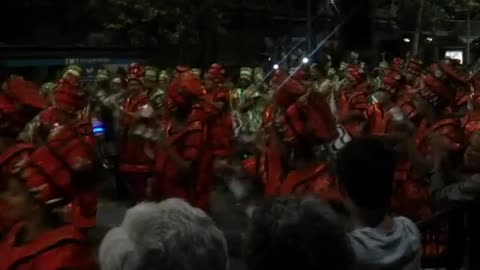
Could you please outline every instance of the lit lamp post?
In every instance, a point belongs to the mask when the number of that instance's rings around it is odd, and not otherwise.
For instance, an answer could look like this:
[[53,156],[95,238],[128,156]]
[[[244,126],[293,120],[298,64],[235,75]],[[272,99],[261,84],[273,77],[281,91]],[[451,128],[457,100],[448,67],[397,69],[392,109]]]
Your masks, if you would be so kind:
[[312,49],[312,10],[312,2],[311,0],[307,0],[307,51],[310,53]]

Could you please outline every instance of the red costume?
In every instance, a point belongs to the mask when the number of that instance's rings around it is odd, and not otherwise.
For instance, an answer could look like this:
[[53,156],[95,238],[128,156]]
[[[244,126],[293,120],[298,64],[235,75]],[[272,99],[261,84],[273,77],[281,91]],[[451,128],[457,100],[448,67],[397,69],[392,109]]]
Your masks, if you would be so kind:
[[88,120],[80,112],[87,104],[86,96],[80,89],[80,81],[78,77],[71,75],[67,75],[58,82],[54,98],[55,104],[49,107],[38,115],[38,123],[36,123],[31,135],[32,140],[38,144],[43,144],[48,138],[50,131],[56,126],[64,124],[64,123],[79,120],[80,121]]
[[478,153],[478,134],[480,134],[480,96],[477,91],[480,90],[477,85],[473,82],[474,89],[474,93],[469,96],[469,110],[465,116],[461,119],[462,125],[464,129],[465,134],[470,143],[470,147],[468,148],[466,153],[467,159],[465,163],[466,169],[471,172],[480,172],[476,162],[471,162],[477,158],[473,153]]
[[[33,144],[14,144],[8,148],[3,151],[0,155],[0,187],[5,186],[5,182],[14,172],[16,170],[17,164],[26,159],[35,148]],[[8,220],[0,219],[0,240],[4,234],[4,233],[8,232],[12,225],[15,224],[16,220]],[[0,202],[0,211],[7,206]]]
[[[428,73],[424,76],[422,86],[419,90],[419,94],[440,113],[454,100],[456,93],[455,88],[449,87],[452,80],[462,80],[458,73],[455,73],[455,69],[447,62],[431,65]],[[429,139],[429,135],[436,133],[444,136],[448,139],[450,151],[461,151],[466,145],[466,140],[464,131],[462,129],[461,122],[458,118],[446,117],[444,116],[433,123],[424,119],[418,128],[417,133],[417,141],[420,151],[426,155],[431,154],[431,145]]]
[[[463,163],[463,154],[467,141],[460,119],[454,116],[448,115],[446,108],[451,105],[456,96],[457,89],[454,85],[464,80],[461,74],[450,61],[445,61],[440,63],[432,65],[422,79],[418,93],[431,107],[434,114],[438,118],[434,120],[426,118],[423,119],[417,129],[416,139],[419,151],[425,156],[427,161],[432,161],[432,151],[434,146],[431,139],[433,135],[441,136],[444,140],[444,146],[448,151],[450,159],[450,165],[455,169],[459,168],[460,163]],[[425,244],[425,252],[426,256],[437,256],[443,254],[448,250],[444,245],[446,236],[448,237],[447,230],[442,230],[439,232],[427,232],[427,237],[437,240]],[[442,224],[442,228],[448,228],[448,224]]]
[[292,79],[288,79],[283,71],[278,70],[272,80],[272,85],[277,89],[275,95],[275,104],[267,110],[264,124],[265,134],[263,151],[255,158],[244,161],[244,167],[247,173],[260,179],[264,187],[265,196],[276,196],[294,194],[302,195],[315,194],[327,200],[339,201],[340,197],[335,180],[329,170],[326,162],[311,162],[311,158],[298,156],[293,157],[294,162],[304,158],[307,163],[305,167],[300,168],[296,166],[289,168],[287,160],[293,155],[298,154],[302,155],[311,150],[312,143],[327,143],[336,138],[337,132],[334,120],[327,103],[319,96],[314,93],[304,96],[306,94],[305,87],[299,82]]
[[395,128],[393,125],[395,121],[400,121],[404,120],[404,116],[399,107],[396,107],[394,101],[397,97],[400,86],[401,75],[395,71],[391,70],[385,74],[379,89],[374,93],[372,95],[375,104],[370,105],[367,114],[369,125],[369,132],[375,134],[385,134],[391,132]]
[[462,118],[462,125],[463,125],[466,136],[470,139],[473,135],[475,132],[480,131],[480,95],[476,93],[471,95],[470,94],[469,101],[471,108],[470,110],[465,117]]
[[38,114],[38,111],[45,107],[46,102],[38,93],[38,88],[33,83],[25,81],[22,77],[12,77],[2,85],[2,91],[0,91],[0,128],[2,131],[2,135],[17,136],[24,127],[34,116]]
[[[80,112],[86,107],[86,95],[80,90],[80,80],[78,76],[67,73],[59,82],[54,98],[55,104],[40,113],[35,123],[33,123],[30,137],[38,146],[59,145],[58,139],[60,144],[66,141],[79,139],[83,141],[89,141],[93,138],[92,127],[88,116]],[[80,228],[90,228],[96,226],[97,192],[93,185],[88,189],[79,190],[75,196],[72,203],[65,208],[67,213],[66,219]],[[62,127],[67,127],[71,134],[64,138],[59,138],[60,135],[56,133]],[[94,162],[93,156],[91,162]]]
[[[214,81],[217,86],[213,89],[209,89],[209,91],[205,97],[205,111],[208,123],[207,135],[208,134],[209,147],[212,152],[213,157],[229,157],[233,155],[234,147],[234,142],[233,119],[231,114],[228,110],[229,106],[229,90],[221,85],[224,81],[225,71],[221,65],[217,64],[213,64],[208,71],[207,76],[208,79]],[[218,107],[219,103],[223,105],[223,107]]]
[[[15,173],[25,186],[32,194],[38,202],[43,203],[50,211],[54,208],[61,208],[76,198],[84,190],[89,188],[93,173],[95,152],[94,151],[93,136],[86,135],[91,128],[88,123],[84,125],[76,123],[60,125],[54,129],[46,145],[34,151],[29,158],[22,162]],[[10,232],[0,246],[0,253],[2,257],[0,264],[0,270],[17,269],[92,269],[96,269],[93,251],[85,237],[74,224],[55,227],[41,234],[30,242],[22,243],[23,223],[18,223]],[[81,206],[81,217],[85,216]],[[73,214],[72,219],[78,217]]]
[[[45,107],[46,103],[36,87],[32,84],[18,77],[7,80],[0,94],[0,118],[2,122],[0,129],[0,141],[8,137],[15,138],[19,131],[41,110]],[[5,148],[0,151],[0,186],[5,185],[4,181],[10,177],[16,168],[17,164],[28,157],[31,152],[35,149],[34,145],[25,143],[26,144],[13,142],[9,145],[5,145],[8,142],[4,142]],[[9,229],[15,221],[0,220],[0,236]],[[0,211],[4,206],[0,204]]]
[[[135,201],[144,201],[147,197],[147,180],[151,175],[153,161],[144,150],[147,146],[147,142],[139,137],[132,136],[134,131],[138,125],[146,124],[141,120],[140,115],[144,110],[148,110],[148,96],[144,90],[135,93],[131,93],[122,105],[123,113],[121,120],[123,131],[121,135],[121,140],[119,168],[121,175],[127,183],[132,188]],[[143,82],[144,72],[143,66],[137,64],[133,64],[129,67],[127,81],[134,81]]]
[[210,153],[207,152],[207,144],[205,116],[201,106],[193,100],[199,99],[204,93],[201,81],[193,74],[189,72],[184,72],[173,81],[167,92],[167,106],[168,110],[162,132],[165,138],[163,143],[156,152],[152,193],[152,199],[157,200],[174,197],[182,198],[197,207],[208,210],[212,177],[211,168],[206,167],[211,163]]
[[473,93],[467,96],[468,98],[468,109],[467,116],[463,117],[462,122],[467,138],[471,139],[474,133],[480,130],[480,76],[478,72],[470,79],[473,89]]
[[[395,137],[399,132],[403,133],[408,132],[407,125],[409,120],[413,120],[416,116],[416,112],[412,102],[405,98],[396,104],[396,98],[402,98],[402,91],[406,91],[405,84],[401,74],[406,72],[405,62],[401,58],[396,58],[392,64],[392,69],[387,72],[384,77],[378,91],[373,94],[375,104],[371,105],[368,112],[369,128],[370,133],[382,136],[391,136]],[[411,162],[408,158],[408,154],[403,152],[398,152],[396,155],[397,159],[392,200],[392,210],[397,214],[408,217],[414,220],[419,220],[431,215],[428,188],[425,182],[415,174],[413,166]],[[411,97],[407,93],[404,97]],[[418,62],[412,61],[408,63],[416,63]],[[385,91],[389,95],[384,95]]]
[[461,65],[460,61],[452,59],[448,59],[443,61],[438,64],[439,69],[448,77],[449,81],[449,87],[453,88],[455,93],[455,98],[450,102],[449,107],[450,111],[457,112],[466,112],[469,99],[469,96],[471,92],[471,85],[469,81],[469,75],[467,70]]
[[392,62],[390,66],[390,69],[398,73],[403,73],[405,65],[405,60],[403,58],[395,57]]
[[421,75],[422,71],[422,62],[414,58],[410,58],[407,62],[403,59],[399,58],[395,58],[392,64],[392,69],[395,73],[400,74],[402,78],[399,86],[397,99],[400,105],[405,101],[409,101],[412,96],[417,92],[419,79]]
[[60,269],[70,269],[74,270],[97,269],[95,260],[93,255],[93,251],[88,244],[88,241],[83,234],[71,226],[62,227],[45,233],[31,242],[20,246],[17,244],[21,238],[22,224],[17,224],[9,233],[6,238],[0,245],[0,252],[2,255],[0,262],[0,270]]
[[392,199],[392,208],[395,214],[408,217],[413,220],[416,221],[429,217],[432,213],[430,202],[430,195],[428,191],[428,187],[424,180],[416,175],[412,164],[407,157],[401,157],[397,162],[396,166],[393,192]]
[[346,69],[347,80],[350,82],[340,90],[340,94],[338,106],[340,116],[340,120],[347,130],[350,135],[357,135],[364,132],[364,127],[366,126],[369,104],[369,90],[367,84],[365,71],[358,65],[351,65]]

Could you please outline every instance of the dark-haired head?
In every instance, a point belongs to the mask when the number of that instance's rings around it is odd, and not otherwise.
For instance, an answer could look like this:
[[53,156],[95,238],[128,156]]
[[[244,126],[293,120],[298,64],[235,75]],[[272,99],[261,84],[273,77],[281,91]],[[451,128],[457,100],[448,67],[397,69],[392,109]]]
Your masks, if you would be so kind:
[[360,209],[381,214],[379,218],[383,218],[390,207],[395,168],[394,155],[393,150],[387,147],[381,139],[373,137],[355,138],[338,153],[336,167],[337,177],[347,196],[355,206]]
[[285,198],[278,198],[270,200],[254,212],[249,231],[247,245],[247,262],[250,270],[259,270],[270,269],[283,270],[300,269],[304,270],[333,269],[344,270],[351,269],[352,254],[345,237],[345,231],[338,221],[336,214],[325,204],[316,198],[302,198],[289,197]]

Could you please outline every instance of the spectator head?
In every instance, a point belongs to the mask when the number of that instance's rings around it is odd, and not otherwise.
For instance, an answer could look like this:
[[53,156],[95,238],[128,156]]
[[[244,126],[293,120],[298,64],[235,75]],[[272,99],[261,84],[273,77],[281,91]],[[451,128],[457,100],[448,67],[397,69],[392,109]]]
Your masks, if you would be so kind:
[[142,203],[128,210],[124,219],[120,226],[109,231],[101,243],[99,254],[99,261],[102,270],[137,270],[148,269],[177,270],[226,270],[228,261],[226,241],[221,231],[217,228],[212,219],[201,210],[192,207],[180,199],[171,199],[158,203]]
[[352,260],[351,251],[345,238],[345,230],[339,223],[335,214],[327,205],[317,199],[288,197],[289,198],[279,198],[268,201],[262,206],[254,211],[250,226],[247,244],[247,261],[250,270],[262,270],[266,269],[285,270],[299,269],[308,270],[335,269],[339,270],[350,269]]
[[377,138],[372,137],[356,138],[350,142],[338,153],[336,165],[337,173],[337,177],[349,200],[355,207],[366,210],[388,210],[392,193],[392,189],[395,167],[393,151],[387,148],[383,141]]

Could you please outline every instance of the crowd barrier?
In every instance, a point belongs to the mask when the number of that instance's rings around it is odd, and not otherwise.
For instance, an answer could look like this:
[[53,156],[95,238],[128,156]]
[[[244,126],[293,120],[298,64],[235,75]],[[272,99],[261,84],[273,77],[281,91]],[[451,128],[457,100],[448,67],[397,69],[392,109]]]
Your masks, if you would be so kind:
[[466,214],[467,205],[455,205],[439,210],[433,215],[416,223],[422,234],[423,251],[422,256],[422,269],[438,269],[457,270],[461,269],[465,261],[467,237]]

